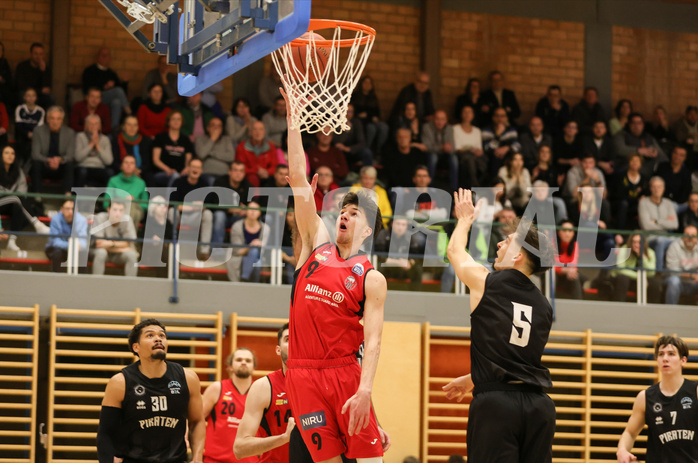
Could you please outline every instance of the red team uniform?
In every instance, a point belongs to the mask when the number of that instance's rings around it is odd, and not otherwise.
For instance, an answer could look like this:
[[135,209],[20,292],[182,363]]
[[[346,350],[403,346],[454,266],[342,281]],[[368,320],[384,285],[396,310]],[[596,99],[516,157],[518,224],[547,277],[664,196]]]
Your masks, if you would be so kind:
[[[290,416],[291,418],[291,410],[286,389],[285,378],[282,370],[277,370],[266,377],[270,383],[271,394],[269,406],[265,410],[260,426],[266,435],[261,437],[269,437],[283,434],[286,430]],[[259,459],[260,463],[289,463],[289,444],[287,443],[282,446],[276,448],[263,454]]]
[[246,394],[241,394],[234,385],[231,379],[221,380],[221,393],[208,418],[203,463],[233,463],[237,462],[254,463],[258,461],[258,457],[250,457],[242,459],[235,458],[233,447],[239,424],[244,413]]
[[363,318],[365,277],[373,268],[365,254],[357,254],[344,261],[334,243],[326,243],[314,249],[308,260],[298,271],[292,292],[289,325],[289,357],[287,363],[286,385],[292,405],[293,415],[314,461],[321,461],[344,453],[347,458],[367,458],[383,456],[380,437],[375,416],[372,409],[369,426],[353,436],[348,436],[349,411],[341,415],[341,410],[347,400],[355,394],[360,384],[361,368],[357,360],[364,338],[363,327],[359,321]]

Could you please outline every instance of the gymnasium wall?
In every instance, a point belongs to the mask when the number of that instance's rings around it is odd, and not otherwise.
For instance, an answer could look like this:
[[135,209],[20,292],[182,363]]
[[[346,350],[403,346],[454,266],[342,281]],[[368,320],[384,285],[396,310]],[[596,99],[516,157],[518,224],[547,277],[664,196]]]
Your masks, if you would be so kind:
[[13,73],[17,64],[29,57],[29,48],[32,42],[42,42],[50,52],[51,39],[51,0],[38,0],[32,1],[14,0],[4,0],[0,9],[0,41],[4,43],[6,57],[10,63]]

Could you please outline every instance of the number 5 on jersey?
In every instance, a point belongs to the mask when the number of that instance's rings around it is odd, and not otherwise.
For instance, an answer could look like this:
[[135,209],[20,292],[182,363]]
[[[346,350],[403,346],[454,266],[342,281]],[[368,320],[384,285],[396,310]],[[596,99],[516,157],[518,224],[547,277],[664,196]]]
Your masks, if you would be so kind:
[[532,312],[532,307],[530,306],[514,302],[512,302],[513,306],[513,315],[511,335],[509,342],[514,345],[521,347],[526,347],[528,344],[531,330]]

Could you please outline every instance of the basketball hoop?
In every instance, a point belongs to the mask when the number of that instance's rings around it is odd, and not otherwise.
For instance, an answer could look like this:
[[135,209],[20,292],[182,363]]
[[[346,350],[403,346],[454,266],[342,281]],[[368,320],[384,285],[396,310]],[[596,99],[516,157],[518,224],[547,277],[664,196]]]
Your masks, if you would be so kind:
[[[331,132],[338,134],[349,129],[346,116],[351,97],[366,64],[375,40],[375,30],[362,24],[337,20],[311,20],[308,31],[313,32],[319,30],[334,29],[332,40],[316,40],[315,34],[310,33],[294,40],[274,52],[272,58],[275,68],[283,80],[291,108],[287,108],[292,116],[290,128],[298,129],[311,133],[322,131],[327,134]],[[293,52],[300,47],[305,47],[305,69],[300,69],[297,64]],[[320,63],[316,49],[326,48],[328,54],[326,63]],[[342,31],[348,31],[352,38],[342,38]],[[348,53],[340,53],[344,48]]]

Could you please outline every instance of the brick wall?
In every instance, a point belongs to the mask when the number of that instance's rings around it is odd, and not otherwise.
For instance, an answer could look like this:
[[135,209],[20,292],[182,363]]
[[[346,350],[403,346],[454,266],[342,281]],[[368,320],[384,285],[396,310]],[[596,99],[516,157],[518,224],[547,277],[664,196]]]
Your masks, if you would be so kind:
[[680,117],[688,104],[695,105],[698,101],[698,83],[695,78],[698,67],[698,34],[677,33],[613,26],[613,74],[612,97],[614,104],[621,98],[626,98],[632,101],[635,109],[650,117],[655,106],[661,104],[667,109],[670,122]]
[[441,87],[441,106],[447,108],[450,116],[457,95],[462,93],[469,77],[481,78],[482,88],[487,88],[487,74],[495,68],[504,73],[508,88],[515,91],[523,113],[518,122],[523,123],[533,114],[537,102],[545,93],[548,85],[557,84],[562,87],[563,97],[571,104],[575,104],[582,92],[584,83],[584,25],[580,23],[478,14],[444,10],[442,14]]
[[16,66],[19,62],[29,58],[29,48],[32,42],[42,42],[45,46],[50,64],[51,14],[51,0],[45,0],[25,1],[21,0],[3,0],[0,10],[0,41],[4,44],[6,56],[14,73]]

